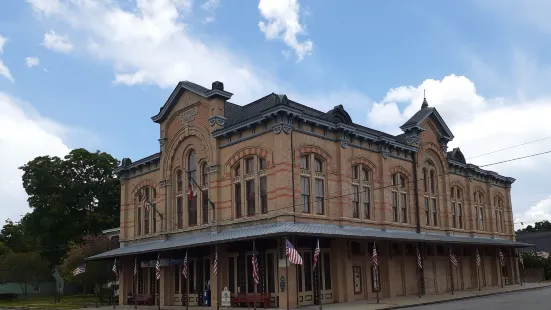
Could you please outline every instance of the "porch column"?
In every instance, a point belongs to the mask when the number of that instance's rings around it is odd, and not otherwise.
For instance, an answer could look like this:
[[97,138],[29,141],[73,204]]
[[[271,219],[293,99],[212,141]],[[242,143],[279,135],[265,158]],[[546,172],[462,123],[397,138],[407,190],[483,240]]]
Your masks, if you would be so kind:
[[126,301],[128,293],[132,293],[132,283],[133,277],[132,279],[133,273],[132,275],[133,269],[132,260],[129,258],[122,258],[121,261],[121,265],[119,275],[119,305],[124,305]]
[[[285,253],[285,245],[283,240],[279,240],[280,247],[278,265],[278,273],[279,277],[277,286],[279,289],[279,309],[287,309],[287,301],[289,304],[289,308],[294,309],[298,308],[298,300],[297,265],[291,264],[288,260]],[[282,279],[286,287],[282,288],[280,285],[282,283]]]
[[[220,303],[219,296],[221,299],[221,293],[225,286],[224,283],[228,282],[227,281],[228,267],[227,248],[227,244],[218,244],[218,256],[217,269],[218,275],[214,275],[214,260],[216,248],[213,245],[213,250],[211,260],[210,259],[211,264],[210,268],[211,272],[211,278],[210,282],[211,288],[211,307],[216,309],[218,301]],[[217,281],[220,280],[220,283]]]
[[170,294],[169,293],[174,290],[170,288],[174,281],[171,281],[173,273],[170,272],[171,268],[168,266],[164,266],[166,267],[161,267],[161,277],[159,281],[159,302],[161,307],[172,305]]

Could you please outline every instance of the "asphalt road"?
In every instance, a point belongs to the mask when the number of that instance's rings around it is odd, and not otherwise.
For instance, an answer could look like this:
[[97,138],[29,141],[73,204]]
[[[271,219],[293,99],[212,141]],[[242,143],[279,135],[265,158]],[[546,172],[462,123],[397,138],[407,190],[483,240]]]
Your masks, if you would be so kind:
[[468,299],[429,305],[407,308],[411,310],[489,310],[528,310],[551,309],[551,302],[550,298],[551,294],[551,287],[527,291],[513,292],[504,294]]

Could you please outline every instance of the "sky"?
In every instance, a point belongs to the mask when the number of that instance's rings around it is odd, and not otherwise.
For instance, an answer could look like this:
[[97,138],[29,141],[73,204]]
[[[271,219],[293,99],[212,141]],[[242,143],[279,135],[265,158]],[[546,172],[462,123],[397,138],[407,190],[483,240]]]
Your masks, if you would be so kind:
[[[243,105],[272,92],[285,94],[291,99],[324,111],[342,103],[356,123],[395,134],[400,134],[399,126],[420,108],[424,90],[430,106],[436,107],[456,137],[448,147],[460,147],[470,163],[484,165],[551,150],[551,87],[551,21],[545,12],[551,11],[551,2],[534,0],[515,1],[475,0],[456,1],[270,0],[5,0],[0,2],[0,222],[8,218],[17,221],[29,210],[18,167],[40,155],[64,156],[73,148],[107,151],[117,158],[129,157],[136,160],[157,152],[159,127],[149,118],[157,113],[179,81],[188,80],[209,87],[213,81],[220,80],[233,95],[232,102]],[[485,167],[504,175],[517,178],[511,189],[516,229],[544,219],[551,220],[550,154]]]

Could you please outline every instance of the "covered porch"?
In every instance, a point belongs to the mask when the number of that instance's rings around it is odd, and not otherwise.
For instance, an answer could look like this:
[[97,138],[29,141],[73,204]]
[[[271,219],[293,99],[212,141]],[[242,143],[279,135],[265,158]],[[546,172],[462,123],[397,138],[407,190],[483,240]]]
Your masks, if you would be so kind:
[[[257,307],[296,308],[321,304],[342,303],[364,300],[373,301],[377,299],[423,295],[515,284],[520,282],[517,261],[514,248],[529,245],[503,239],[477,238],[418,233],[405,231],[385,231],[371,228],[307,223],[274,223],[252,226],[186,234],[164,239],[130,245],[91,257],[90,260],[118,258],[121,263],[119,304],[133,304],[135,300],[144,304],[166,306],[196,306],[205,304],[204,290],[210,287],[212,309],[222,304],[222,292],[226,287],[231,297],[230,307],[252,307],[251,302],[256,295]],[[291,242],[303,259],[303,265],[291,265],[285,258],[285,238]],[[252,263],[253,239],[257,253],[259,282],[255,292]],[[374,243],[378,251],[379,273],[374,272],[372,257]],[[318,239],[321,252],[318,261],[318,268],[313,269],[313,256]],[[458,262],[457,266],[450,264],[448,252],[451,248]],[[159,256],[161,274],[160,281],[156,281],[156,263]],[[182,275],[183,262],[187,254],[187,278]],[[504,256],[504,267],[499,262],[499,250]],[[481,263],[477,265],[475,252],[479,250]],[[418,264],[417,247],[420,251],[422,269]],[[214,275],[214,263],[216,255],[218,274]],[[138,264],[137,273],[134,277],[135,260]]]

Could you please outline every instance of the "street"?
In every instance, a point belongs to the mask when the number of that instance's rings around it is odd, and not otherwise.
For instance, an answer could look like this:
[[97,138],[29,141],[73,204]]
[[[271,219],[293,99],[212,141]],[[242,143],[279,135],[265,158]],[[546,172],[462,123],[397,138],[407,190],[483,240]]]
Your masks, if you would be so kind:
[[551,293],[551,288],[546,288],[527,291],[522,291],[484,297],[447,302],[438,304],[407,308],[413,310],[476,310],[480,309],[489,310],[503,310],[534,309],[544,309],[549,301],[549,297]]

